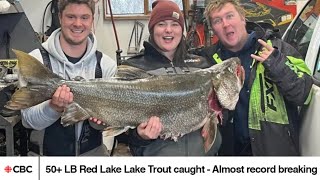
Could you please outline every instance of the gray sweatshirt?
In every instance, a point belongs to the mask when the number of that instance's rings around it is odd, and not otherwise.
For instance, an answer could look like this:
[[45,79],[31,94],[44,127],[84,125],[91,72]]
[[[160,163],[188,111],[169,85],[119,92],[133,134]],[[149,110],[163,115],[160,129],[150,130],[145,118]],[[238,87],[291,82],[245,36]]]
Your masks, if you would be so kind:
[[[51,35],[46,42],[41,45],[48,51],[53,72],[58,75],[67,80],[73,79],[77,76],[81,76],[85,79],[94,79],[97,60],[96,59],[97,42],[95,37],[92,33],[88,38],[87,49],[84,55],[78,63],[74,64],[68,61],[60,45],[59,38],[61,31],[60,29],[56,29]],[[42,103],[29,108],[25,109],[21,111],[22,117],[22,123],[25,127],[34,129],[39,130],[43,130],[51,125],[61,117],[61,113],[57,112],[49,106],[49,100]],[[107,55],[103,54],[101,61],[102,78],[105,78],[114,76],[117,68],[116,61],[112,59]],[[29,53],[43,63],[42,56],[39,49],[36,49]],[[81,130],[83,122],[79,122],[76,126],[77,129],[76,133],[79,137]]]

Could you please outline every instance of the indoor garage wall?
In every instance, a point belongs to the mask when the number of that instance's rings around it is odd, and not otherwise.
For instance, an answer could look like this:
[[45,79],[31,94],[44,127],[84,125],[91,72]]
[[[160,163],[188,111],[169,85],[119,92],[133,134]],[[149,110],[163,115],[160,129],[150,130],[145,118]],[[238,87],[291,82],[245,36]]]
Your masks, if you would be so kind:
[[[103,4],[102,0],[99,0],[96,6],[95,23],[95,33],[98,39],[98,48],[105,53],[111,57],[115,59],[117,54],[115,53],[117,49],[111,21],[109,20],[104,20],[103,13]],[[37,32],[41,32],[42,20],[43,14],[46,6],[51,0],[20,0],[20,2],[35,31]],[[126,55],[127,49],[131,34],[132,29],[134,25],[134,20],[115,20],[119,41],[120,47],[123,51],[122,55]],[[297,0],[297,10],[299,11],[300,9],[307,0]],[[46,15],[45,26],[50,25],[51,21],[50,13]],[[144,28],[143,37],[142,35],[142,40],[146,40],[148,36],[148,32],[147,28]],[[147,26],[148,20],[138,20],[143,23]]]

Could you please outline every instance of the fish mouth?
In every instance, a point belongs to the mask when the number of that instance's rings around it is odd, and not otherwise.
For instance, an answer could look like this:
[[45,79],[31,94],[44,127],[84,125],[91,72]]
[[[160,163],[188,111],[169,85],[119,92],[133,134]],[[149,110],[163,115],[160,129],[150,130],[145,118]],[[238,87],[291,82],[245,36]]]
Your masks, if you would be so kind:
[[236,69],[236,75],[240,80],[240,85],[243,86],[245,78],[245,71],[243,67],[244,66],[238,65]]
[[217,94],[213,89],[211,89],[208,96],[208,101],[209,109],[214,112],[214,115],[218,117],[219,122],[222,122],[222,112],[223,108],[221,104],[219,102]]

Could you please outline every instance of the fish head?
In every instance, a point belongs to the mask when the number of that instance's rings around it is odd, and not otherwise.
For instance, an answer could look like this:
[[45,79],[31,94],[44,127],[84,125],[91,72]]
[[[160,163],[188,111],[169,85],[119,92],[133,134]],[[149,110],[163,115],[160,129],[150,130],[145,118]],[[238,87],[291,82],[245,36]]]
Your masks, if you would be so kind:
[[241,89],[242,89],[244,82],[245,73],[243,68],[241,65],[240,59],[236,57],[233,57],[228,59],[223,61],[223,62],[210,67],[212,75],[211,77],[213,86],[213,90],[211,96],[212,97],[216,97],[219,103],[222,107],[223,108],[231,110],[234,110],[239,98],[239,94]]
[[210,73],[210,77],[213,85],[208,95],[208,102],[210,110],[214,112],[211,116],[206,118],[205,123],[202,129],[201,133],[204,139],[204,148],[206,153],[209,151],[215,142],[216,138],[216,126],[219,122],[222,123],[223,116],[222,111],[223,108],[231,110],[234,110],[238,101],[240,92],[243,86],[244,82],[245,73],[239,58],[233,57],[211,67],[203,70]]

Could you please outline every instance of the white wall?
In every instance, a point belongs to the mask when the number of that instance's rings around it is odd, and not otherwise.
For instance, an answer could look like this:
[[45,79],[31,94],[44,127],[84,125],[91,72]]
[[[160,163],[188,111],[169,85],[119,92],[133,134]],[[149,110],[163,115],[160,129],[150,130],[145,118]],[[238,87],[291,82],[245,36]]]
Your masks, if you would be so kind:
[[[98,49],[110,56],[112,58],[116,59],[116,53],[117,47],[111,20],[104,20],[103,13],[103,4],[102,0],[99,0],[96,6],[96,9],[94,25],[95,26],[94,31],[98,40]],[[46,6],[51,0],[20,0],[20,4],[21,4],[29,20],[33,27],[35,32],[43,32],[41,30],[43,14]],[[122,55],[126,55],[126,53],[134,23],[134,20],[115,20],[116,28],[118,36],[120,47],[123,51]],[[146,20],[138,20],[145,24],[144,32],[143,35],[142,40],[147,39],[148,35],[147,25],[148,21]],[[50,26],[51,22],[51,18],[50,14],[46,14],[46,25]],[[50,6],[47,11],[50,12]]]

